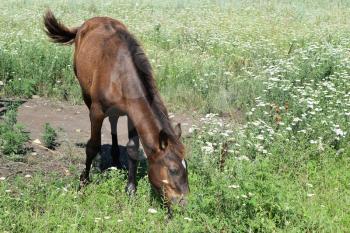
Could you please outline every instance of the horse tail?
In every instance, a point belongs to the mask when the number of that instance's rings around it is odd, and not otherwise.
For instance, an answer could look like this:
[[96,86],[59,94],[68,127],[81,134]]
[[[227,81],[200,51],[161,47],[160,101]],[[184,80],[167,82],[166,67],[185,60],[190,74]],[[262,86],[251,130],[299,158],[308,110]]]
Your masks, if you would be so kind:
[[52,42],[57,43],[61,43],[67,45],[69,45],[73,43],[75,39],[78,29],[79,28],[67,28],[64,24],[57,20],[51,10],[47,10],[44,16],[44,20],[45,32]]

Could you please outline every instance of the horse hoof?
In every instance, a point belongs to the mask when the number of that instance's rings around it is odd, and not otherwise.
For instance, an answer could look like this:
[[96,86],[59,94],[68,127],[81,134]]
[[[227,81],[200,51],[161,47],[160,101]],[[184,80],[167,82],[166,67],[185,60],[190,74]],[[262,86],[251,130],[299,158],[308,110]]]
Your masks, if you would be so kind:
[[89,181],[89,177],[86,173],[86,169],[84,169],[81,174],[80,177],[80,181],[79,185],[78,190],[79,191],[91,181]]
[[88,179],[80,179],[80,181],[79,186],[77,191],[79,192],[79,191],[90,183],[90,180]]
[[130,183],[126,186],[125,190],[129,196],[133,196],[136,192],[136,186],[134,184]]

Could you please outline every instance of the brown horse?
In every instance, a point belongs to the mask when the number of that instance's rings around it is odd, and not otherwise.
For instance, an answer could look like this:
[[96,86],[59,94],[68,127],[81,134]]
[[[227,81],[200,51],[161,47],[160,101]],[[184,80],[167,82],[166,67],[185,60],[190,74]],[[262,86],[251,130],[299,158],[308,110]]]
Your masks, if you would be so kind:
[[129,142],[127,143],[128,159],[128,181],[126,191],[133,194],[136,190],[136,182],[135,178],[138,165],[136,159],[139,147],[139,137],[148,159],[148,174],[149,180],[153,187],[162,194],[168,205],[175,203],[184,204],[186,195],[189,191],[184,147],[180,140],[181,130],[180,124],[173,128],[169,119],[167,110],[161,99],[155,83],[151,66],[143,50],[138,42],[128,31],[125,25],[119,21],[108,17],[95,17],[84,22],[80,27],[68,28],[56,19],[51,11],[47,11],[44,17],[45,31],[53,42],[65,44],[75,44],[74,61],[74,72],[79,81],[82,91],[84,101],[89,109],[91,128],[91,136],[86,146],[86,167],[82,173],[80,179],[81,186],[89,182],[89,173],[92,161],[100,150],[101,144],[101,127],[105,117],[109,117],[111,125],[112,139],[112,156],[114,165],[120,167],[116,124],[120,116],[127,115],[128,119]]

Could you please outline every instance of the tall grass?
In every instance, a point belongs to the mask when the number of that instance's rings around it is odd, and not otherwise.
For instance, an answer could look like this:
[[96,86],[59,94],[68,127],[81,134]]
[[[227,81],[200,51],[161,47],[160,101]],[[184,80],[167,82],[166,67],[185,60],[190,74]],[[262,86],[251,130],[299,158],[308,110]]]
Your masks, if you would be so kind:
[[[334,2],[320,1],[309,3],[302,1],[285,2],[271,1],[266,2],[256,1],[185,1],[106,1],[102,2],[90,1],[74,1],[56,2],[42,0],[38,1],[8,1],[0,3],[2,11],[0,37],[0,79],[6,83],[0,92],[4,95],[29,97],[34,94],[72,100],[74,103],[81,99],[78,85],[74,78],[71,65],[72,49],[50,44],[42,31],[42,15],[49,6],[65,24],[72,26],[80,25],[84,20],[97,15],[106,15],[122,20],[141,41],[153,64],[160,89],[168,102],[184,109],[195,108],[208,112],[230,112],[234,106],[245,109],[252,99],[262,90],[261,79],[257,78],[265,66],[284,56],[295,49],[304,47],[313,42],[336,44],[349,31],[348,20],[349,11],[346,4],[341,1]],[[176,104],[181,100],[182,105]]]

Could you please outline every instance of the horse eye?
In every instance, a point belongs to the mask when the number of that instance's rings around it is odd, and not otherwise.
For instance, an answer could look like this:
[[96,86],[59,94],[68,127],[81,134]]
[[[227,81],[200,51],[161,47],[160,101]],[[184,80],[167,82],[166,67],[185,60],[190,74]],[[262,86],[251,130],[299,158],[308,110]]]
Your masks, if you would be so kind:
[[179,174],[179,170],[176,168],[169,168],[169,172],[171,176],[177,176]]

